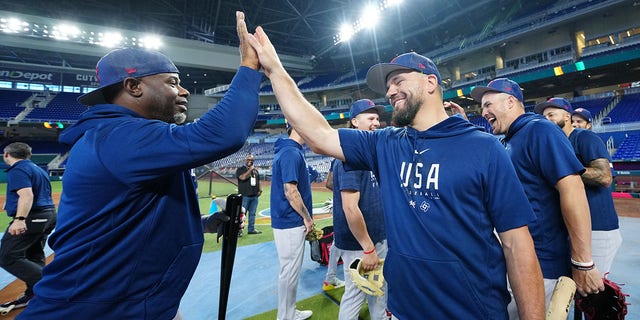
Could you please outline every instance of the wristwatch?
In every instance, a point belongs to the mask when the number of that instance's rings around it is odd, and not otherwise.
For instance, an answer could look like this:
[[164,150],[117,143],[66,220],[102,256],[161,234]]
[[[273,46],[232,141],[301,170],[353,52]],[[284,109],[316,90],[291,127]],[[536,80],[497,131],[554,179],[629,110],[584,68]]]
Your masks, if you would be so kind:
[[15,216],[14,218],[15,220],[19,220],[23,221],[26,220],[26,217],[22,216]]

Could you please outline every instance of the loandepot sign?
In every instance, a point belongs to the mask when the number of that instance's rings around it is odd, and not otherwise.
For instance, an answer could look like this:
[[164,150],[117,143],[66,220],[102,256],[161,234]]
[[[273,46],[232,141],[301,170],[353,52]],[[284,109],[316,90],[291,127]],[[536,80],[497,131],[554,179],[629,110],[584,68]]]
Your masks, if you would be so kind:
[[53,77],[53,73],[24,72],[17,70],[0,70],[0,78],[13,81],[44,81],[51,82]]
[[55,72],[41,72],[17,69],[10,69],[6,68],[4,69],[0,69],[0,80],[4,81],[21,82],[28,82],[46,84],[56,84],[74,86],[98,86],[99,84],[95,73]]

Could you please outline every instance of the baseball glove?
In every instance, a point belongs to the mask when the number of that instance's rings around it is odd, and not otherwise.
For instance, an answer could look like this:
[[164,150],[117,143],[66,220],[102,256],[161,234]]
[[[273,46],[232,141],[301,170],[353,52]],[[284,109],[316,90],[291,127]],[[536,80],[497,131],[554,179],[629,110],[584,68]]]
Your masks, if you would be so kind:
[[618,284],[606,278],[608,272],[603,278],[605,290],[597,294],[591,294],[586,297],[578,296],[576,299],[576,306],[584,315],[587,320],[613,319],[620,320],[624,319],[627,312],[626,296],[629,296],[623,292]]
[[308,241],[313,241],[321,239],[323,235],[323,230],[319,229],[316,228],[315,223],[312,227],[311,231],[307,234],[305,239]]
[[349,267],[349,271],[352,281],[357,287],[368,295],[379,296],[383,296],[383,287],[384,283],[383,270],[384,259],[380,259],[378,266],[373,270],[369,271],[362,270],[361,259],[358,258],[353,260]]

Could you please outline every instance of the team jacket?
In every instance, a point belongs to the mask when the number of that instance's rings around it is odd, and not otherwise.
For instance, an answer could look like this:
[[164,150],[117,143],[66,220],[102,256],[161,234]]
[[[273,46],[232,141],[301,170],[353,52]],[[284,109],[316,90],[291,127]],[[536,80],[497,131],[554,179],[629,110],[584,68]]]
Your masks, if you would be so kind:
[[42,279],[35,288],[36,297],[19,319],[173,319],[200,258],[203,240],[197,196],[188,169],[225,157],[241,148],[254,125],[258,109],[258,90],[262,74],[241,66],[227,93],[217,106],[202,116],[198,122],[181,126],[144,118],[130,110],[117,105],[95,105],[83,114],[78,122],[64,131],[60,138],[61,142],[73,145],[63,179],[63,191],[59,208],[57,228],[48,242],[55,253],[54,261],[44,268]]

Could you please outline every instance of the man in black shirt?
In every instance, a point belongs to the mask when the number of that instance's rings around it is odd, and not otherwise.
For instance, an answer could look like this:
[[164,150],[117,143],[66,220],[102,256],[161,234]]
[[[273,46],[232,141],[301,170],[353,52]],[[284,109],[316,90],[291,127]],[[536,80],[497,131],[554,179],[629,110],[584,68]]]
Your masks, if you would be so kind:
[[263,193],[260,184],[260,178],[258,170],[254,166],[254,156],[250,154],[246,158],[245,165],[237,169],[236,174],[238,181],[238,192],[243,196],[243,206],[248,213],[248,234],[259,234],[262,232],[255,229],[255,219],[258,202],[258,197]]

